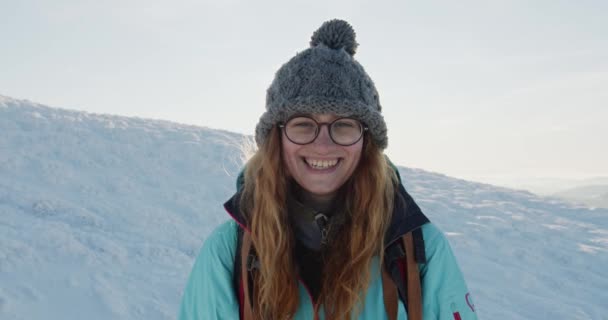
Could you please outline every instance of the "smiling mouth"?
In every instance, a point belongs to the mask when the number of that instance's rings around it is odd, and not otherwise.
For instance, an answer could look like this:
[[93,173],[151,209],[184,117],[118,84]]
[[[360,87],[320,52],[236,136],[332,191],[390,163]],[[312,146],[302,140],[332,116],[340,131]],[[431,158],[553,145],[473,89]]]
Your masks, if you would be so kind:
[[321,160],[308,158],[304,158],[304,163],[305,161],[308,165],[310,167],[317,170],[322,170],[332,168],[336,166],[340,161],[342,159],[338,158],[329,160]]

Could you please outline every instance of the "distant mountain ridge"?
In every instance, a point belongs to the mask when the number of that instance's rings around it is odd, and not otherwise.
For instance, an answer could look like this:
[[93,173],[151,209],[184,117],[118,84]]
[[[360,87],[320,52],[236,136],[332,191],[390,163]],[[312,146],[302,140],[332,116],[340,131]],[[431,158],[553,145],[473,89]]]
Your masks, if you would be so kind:
[[[235,178],[242,166],[243,150],[251,145],[251,138],[234,133],[163,121],[95,114],[51,108],[36,103],[0,96],[0,304],[0,319],[175,319],[182,290],[194,259],[204,239],[214,227],[228,218],[220,204],[234,192]],[[418,169],[399,167],[406,187],[428,217],[447,234],[474,297],[480,319],[602,319],[608,312],[608,279],[604,270],[608,263],[608,210],[593,210],[525,192],[462,180]]]
[[553,194],[553,196],[565,199],[574,202],[582,203],[588,206],[593,207],[608,208],[608,184],[598,184],[596,185],[589,185],[581,186],[569,189]]

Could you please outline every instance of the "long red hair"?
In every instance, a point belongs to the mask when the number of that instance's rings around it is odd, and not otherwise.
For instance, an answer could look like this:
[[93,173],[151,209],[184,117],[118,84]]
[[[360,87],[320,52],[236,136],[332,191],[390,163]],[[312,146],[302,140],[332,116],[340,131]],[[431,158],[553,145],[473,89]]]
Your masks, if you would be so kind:
[[[351,178],[342,186],[345,196],[344,223],[330,246],[325,257],[319,301],[324,307],[326,319],[349,319],[360,311],[362,293],[366,290],[369,284],[372,259],[377,256],[382,260],[384,236],[390,222],[393,205],[396,176],[382,152],[371,140],[364,137],[363,149],[359,163]],[[293,255],[295,240],[286,208],[287,193],[289,189],[289,178],[281,157],[281,131],[275,127],[270,133],[266,141],[247,163],[241,208],[251,228],[252,240],[260,262],[260,269],[254,283],[254,311],[256,319],[291,319],[295,314],[299,301],[296,268]]]

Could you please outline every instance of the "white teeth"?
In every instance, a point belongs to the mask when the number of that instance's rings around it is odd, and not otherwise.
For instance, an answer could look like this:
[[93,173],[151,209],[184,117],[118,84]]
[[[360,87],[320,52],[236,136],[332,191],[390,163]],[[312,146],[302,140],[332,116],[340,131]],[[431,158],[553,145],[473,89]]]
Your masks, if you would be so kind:
[[334,166],[338,163],[338,159],[330,160],[322,160],[308,159],[307,157],[306,161],[312,168],[319,169],[326,169]]

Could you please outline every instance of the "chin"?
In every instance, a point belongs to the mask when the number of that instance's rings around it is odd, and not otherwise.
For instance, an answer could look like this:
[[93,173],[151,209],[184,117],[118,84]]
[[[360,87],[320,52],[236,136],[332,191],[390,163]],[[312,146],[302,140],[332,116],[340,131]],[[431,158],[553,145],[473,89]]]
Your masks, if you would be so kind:
[[326,196],[331,195],[335,193],[339,190],[339,186],[329,186],[325,185],[319,186],[313,186],[305,184],[300,184],[301,187],[308,192],[315,195],[320,196]]

